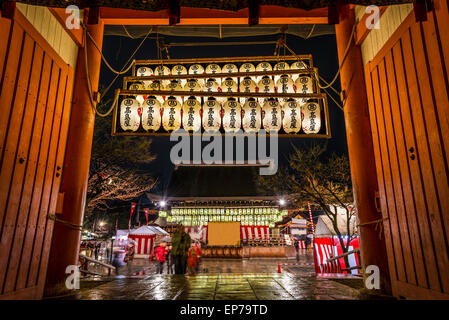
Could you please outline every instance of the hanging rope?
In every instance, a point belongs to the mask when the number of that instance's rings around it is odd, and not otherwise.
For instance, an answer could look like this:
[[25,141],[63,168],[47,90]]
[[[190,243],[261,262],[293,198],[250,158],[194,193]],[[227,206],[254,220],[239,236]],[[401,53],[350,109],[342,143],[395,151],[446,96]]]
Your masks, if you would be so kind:
[[354,33],[356,29],[357,23],[354,23],[353,26],[350,37],[345,50],[342,60],[340,64],[337,72],[335,76],[331,82],[325,86],[321,86],[319,82],[318,80],[318,85],[321,89],[325,89],[330,87],[337,79],[344,64],[346,58],[349,51],[350,46],[353,40]]
[[[91,105],[96,115],[102,117],[106,117],[110,114],[117,104],[119,95],[116,93],[113,103],[106,113],[99,112],[96,106],[101,101],[101,97],[98,97],[96,104],[94,101],[91,83],[89,74],[90,75],[88,63],[87,44],[87,39],[90,38],[90,39],[99,53],[101,54],[102,59],[105,63],[116,75],[114,79],[112,80],[103,93],[102,96],[105,96],[116,80],[121,74],[128,72],[130,68],[134,65],[134,62],[128,65],[129,63],[151,33],[153,29],[151,27],[147,34],[133,53],[129,58],[120,71],[117,71],[112,68],[106,60],[98,46],[93,38],[88,31],[86,26],[82,22],[81,24],[84,30],[84,38],[85,44],[84,51],[85,69],[87,81],[88,90],[89,98]],[[125,68],[126,64],[128,67]]]
[[368,222],[359,224],[358,223],[357,227],[363,226],[367,226],[373,224],[375,224],[375,231],[379,231],[378,232],[379,239],[382,239],[383,228],[383,224],[382,221],[390,219],[387,217],[385,218],[383,218]]
[[48,214],[47,219],[52,220],[56,222],[60,223],[72,229],[78,230],[82,230],[82,226],[81,225],[77,225],[72,223],[58,218],[54,215],[49,215]]

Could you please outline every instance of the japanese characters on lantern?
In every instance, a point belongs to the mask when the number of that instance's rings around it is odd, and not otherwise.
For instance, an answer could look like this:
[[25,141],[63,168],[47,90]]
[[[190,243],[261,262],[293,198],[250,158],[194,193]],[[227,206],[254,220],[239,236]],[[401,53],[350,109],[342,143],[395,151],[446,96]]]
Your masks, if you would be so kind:
[[[139,67],[136,71],[136,76],[142,77],[143,76],[151,76],[155,73],[154,72],[150,67],[142,66],[144,67]],[[143,83],[145,87],[148,87],[151,82],[150,80],[145,80],[141,82]]]
[[223,127],[224,131],[228,133],[236,133],[240,129],[241,125],[241,108],[240,104],[237,100],[233,98],[229,98],[227,102],[224,103],[223,108],[223,119],[222,117]]
[[154,132],[159,130],[161,126],[162,116],[162,106],[158,100],[154,96],[150,96],[144,101],[142,109],[142,126],[144,130],[149,131],[154,131]]
[[[172,71],[166,66],[160,65],[156,67],[154,71],[155,75],[160,76],[166,76],[170,75],[170,71]],[[168,86],[170,84],[170,80],[162,80],[161,82],[164,86]]]
[[[179,64],[172,67],[171,73],[174,75],[187,75],[188,73],[188,72],[185,66]],[[178,80],[182,88],[183,87],[184,87],[187,81],[187,79],[180,79]]]
[[[155,80],[149,85],[148,90],[161,91],[167,90],[166,89],[165,87],[159,80]],[[156,99],[162,104],[163,104],[165,100],[165,96],[156,96]]]
[[194,97],[189,97],[184,103],[182,107],[182,123],[183,129],[187,131],[191,131],[195,132],[201,130],[201,105],[199,101]]
[[139,102],[135,99],[130,97],[126,97],[122,102],[120,108],[120,122],[121,128],[125,131],[131,130],[132,131],[138,131],[140,124],[141,108]]
[[283,115],[282,124],[283,128],[286,133],[298,133],[301,129],[301,109],[298,103],[295,99],[289,99],[283,106],[282,111]]
[[210,133],[213,132],[218,132],[221,126],[221,105],[217,102],[215,98],[211,97],[206,100],[203,105],[202,122],[203,127],[205,131]]
[[308,102],[302,106],[302,111],[303,115],[302,126],[303,131],[307,134],[315,134],[319,132],[321,128],[321,109],[319,104],[315,102]]
[[[277,80],[276,84],[276,88],[277,92],[284,93],[294,93],[295,91],[295,86],[292,79],[287,75],[283,75]],[[279,98],[281,106],[289,99],[287,98]]]
[[162,122],[163,129],[169,132],[178,130],[181,126],[181,105],[177,99],[173,97],[168,97],[168,99],[164,102],[163,107]]
[[[271,71],[273,70],[271,64],[267,62],[260,62],[256,67],[256,72],[262,72]],[[255,80],[259,85],[260,78],[261,80],[263,76],[256,76],[256,80]]]
[[[238,69],[236,65],[231,63],[227,63],[229,64],[225,64],[222,68],[222,73],[237,73],[238,71]],[[237,86],[239,79],[238,81],[238,77],[232,77]]]
[[280,130],[282,125],[282,121],[281,108],[279,102],[274,99],[270,99],[263,105],[262,114],[263,122],[263,127],[268,133],[272,131],[276,132]]
[[[285,70],[289,70],[290,68],[289,64],[283,61],[281,61],[274,66],[273,70],[278,71]],[[274,75],[274,83],[276,84],[279,79],[280,79],[281,75]]]
[[[221,67],[217,64],[213,63],[215,64],[210,64],[206,66],[205,72],[206,74],[210,74],[221,73]],[[221,84],[221,78],[214,78],[211,76],[212,79],[216,79],[214,80],[219,84]]]
[[[274,93],[275,91],[275,85],[272,79],[268,76],[265,76],[261,78],[258,83],[258,92],[267,93]],[[258,98],[258,100],[259,104],[263,106],[268,99],[269,98]]]
[[[309,67],[304,61],[300,60],[291,64],[290,67],[291,70],[300,70],[309,68]],[[299,76],[299,73],[297,73],[290,75],[292,76],[292,80],[295,82]]]
[[[239,90],[241,92],[249,93],[253,93],[257,92],[257,86],[255,82],[250,77],[246,77],[242,79],[240,83]],[[241,103],[244,104],[248,99],[247,97],[243,97],[239,99]]]
[[244,131],[248,133],[254,133],[258,132],[261,126],[261,108],[258,102],[253,98],[249,98],[247,102],[244,105],[242,111],[242,126]]
[[[302,76],[298,77],[295,83],[296,91],[298,93],[302,93],[306,94],[314,92],[313,87],[313,81],[311,77],[309,76]],[[298,98],[299,102],[301,105],[307,102],[307,98]]]

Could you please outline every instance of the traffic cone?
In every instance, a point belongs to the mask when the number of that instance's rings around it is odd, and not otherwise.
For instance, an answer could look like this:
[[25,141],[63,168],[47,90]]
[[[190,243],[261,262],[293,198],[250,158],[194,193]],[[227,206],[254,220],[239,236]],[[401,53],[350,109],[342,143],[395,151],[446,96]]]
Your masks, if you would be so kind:
[[278,273],[281,273],[281,267],[279,262],[278,265]]

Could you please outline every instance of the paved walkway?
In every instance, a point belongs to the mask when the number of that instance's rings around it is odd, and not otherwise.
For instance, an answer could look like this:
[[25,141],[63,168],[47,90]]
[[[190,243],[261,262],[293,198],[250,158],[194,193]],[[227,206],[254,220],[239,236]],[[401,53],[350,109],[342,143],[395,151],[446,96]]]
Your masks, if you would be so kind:
[[[242,260],[205,259],[201,266],[201,272],[194,276],[155,274],[156,265],[143,259],[136,259],[131,267],[121,267],[119,276],[108,282],[91,289],[81,289],[75,296],[67,297],[71,299],[85,299],[89,300],[106,299],[118,299],[197,300],[300,300],[304,299],[311,300],[357,299],[358,291],[329,279],[316,278],[312,264],[314,258],[308,253],[300,256],[299,260],[260,259]],[[288,263],[297,265],[284,266],[281,273],[277,273],[278,263]]]

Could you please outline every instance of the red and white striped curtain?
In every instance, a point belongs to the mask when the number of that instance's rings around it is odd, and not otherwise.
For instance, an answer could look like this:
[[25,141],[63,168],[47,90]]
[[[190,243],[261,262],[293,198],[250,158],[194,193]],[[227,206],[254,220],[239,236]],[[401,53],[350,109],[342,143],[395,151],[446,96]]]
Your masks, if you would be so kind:
[[[316,273],[336,273],[340,271],[336,269],[336,265],[331,265],[326,261],[332,257],[334,257],[342,254],[343,252],[341,246],[337,237],[329,238],[314,238],[314,253],[315,269]],[[341,269],[358,266],[360,265],[357,254],[351,254],[348,256],[349,266],[346,266],[343,258],[338,259],[339,265]],[[355,237],[350,243],[348,250],[349,251],[359,248],[359,239]],[[354,269],[350,271],[353,274],[359,274],[359,269]]]
[[141,255],[151,255],[153,251],[153,247],[155,235],[130,235],[129,238],[135,241],[135,253]]
[[270,237],[270,230],[268,226],[241,226],[241,239],[244,241],[262,239],[269,239]]

